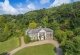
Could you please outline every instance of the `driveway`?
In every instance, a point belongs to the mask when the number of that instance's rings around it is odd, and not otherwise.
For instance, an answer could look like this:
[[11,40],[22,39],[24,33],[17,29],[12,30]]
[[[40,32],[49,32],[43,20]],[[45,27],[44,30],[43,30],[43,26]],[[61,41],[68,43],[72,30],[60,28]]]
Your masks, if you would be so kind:
[[62,49],[58,47],[57,49],[56,47],[56,55],[63,55],[63,53]]
[[53,40],[42,40],[44,41],[39,41],[33,42],[26,44],[24,44],[17,48],[12,50],[12,51],[9,52],[10,55],[12,55],[24,48],[32,46],[40,45],[45,44],[49,44],[47,43],[54,45],[57,49],[59,47],[59,43],[57,41]]

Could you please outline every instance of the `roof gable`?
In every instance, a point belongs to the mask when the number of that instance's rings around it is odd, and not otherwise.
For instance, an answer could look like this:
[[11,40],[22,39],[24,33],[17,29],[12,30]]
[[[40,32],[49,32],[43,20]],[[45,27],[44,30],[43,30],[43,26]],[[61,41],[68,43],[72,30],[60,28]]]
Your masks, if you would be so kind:
[[42,29],[38,32],[47,32],[43,29]]

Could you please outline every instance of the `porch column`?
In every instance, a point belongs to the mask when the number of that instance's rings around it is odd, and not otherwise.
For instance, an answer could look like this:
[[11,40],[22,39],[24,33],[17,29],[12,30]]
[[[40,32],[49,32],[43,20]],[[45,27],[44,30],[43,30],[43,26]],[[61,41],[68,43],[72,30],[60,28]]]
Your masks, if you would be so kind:
[[47,39],[46,35],[47,35],[45,31],[45,39]]
[[38,35],[38,40],[40,40],[39,36],[39,32]]

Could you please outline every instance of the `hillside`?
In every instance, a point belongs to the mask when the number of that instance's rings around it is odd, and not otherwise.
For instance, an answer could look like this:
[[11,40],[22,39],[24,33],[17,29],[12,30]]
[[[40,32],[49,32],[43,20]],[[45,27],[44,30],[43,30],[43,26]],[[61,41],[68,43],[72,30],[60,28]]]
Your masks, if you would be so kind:
[[50,9],[44,9],[46,8],[39,10],[31,11],[27,13],[18,15],[0,15],[0,42],[3,42],[13,37],[17,37],[24,36],[24,31],[28,28],[35,28],[40,26],[44,27],[48,27],[54,30],[54,39],[57,39],[61,44],[62,50],[63,48],[64,55],[79,55],[80,53],[80,45],[79,47],[80,43],[80,2],[76,2],[74,3],[68,4],[64,4],[58,7],[48,8]]

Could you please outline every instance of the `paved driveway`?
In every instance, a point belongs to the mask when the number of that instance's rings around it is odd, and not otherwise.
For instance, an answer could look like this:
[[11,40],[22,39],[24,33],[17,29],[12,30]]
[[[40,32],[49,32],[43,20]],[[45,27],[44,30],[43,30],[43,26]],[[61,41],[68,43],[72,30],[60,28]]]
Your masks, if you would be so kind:
[[58,47],[57,49],[56,47],[56,55],[63,55],[63,53],[62,49]]

